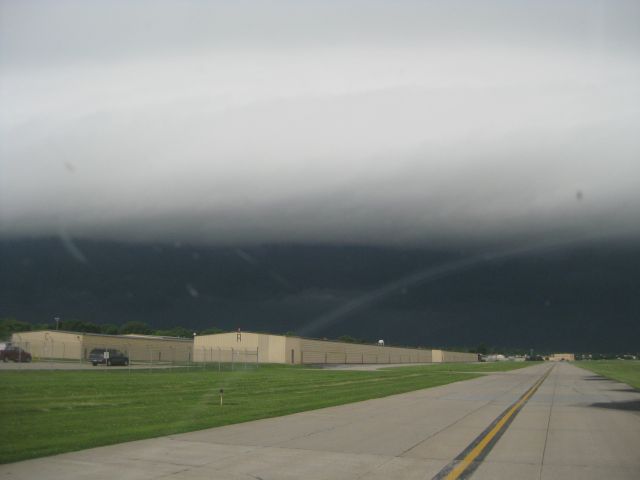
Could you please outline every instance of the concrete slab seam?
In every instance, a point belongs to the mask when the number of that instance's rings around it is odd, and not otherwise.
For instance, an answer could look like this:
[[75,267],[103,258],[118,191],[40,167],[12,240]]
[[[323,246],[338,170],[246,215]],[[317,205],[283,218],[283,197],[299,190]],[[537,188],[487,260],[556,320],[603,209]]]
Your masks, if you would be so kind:
[[469,445],[451,462],[440,471],[437,475],[433,477],[433,480],[455,480],[459,478],[468,478],[473,472],[506,430],[526,403],[538,389],[550,374],[554,367],[551,367],[540,379],[515,402],[511,405],[502,413]]
[[[426,438],[418,442],[399,454],[398,457],[402,457],[422,444],[427,441],[452,427],[453,427],[462,422],[468,417],[474,414],[487,406],[492,404],[496,398],[489,400],[484,403],[476,408],[471,410],[461,417],[457,419],[453,422],[449,424],[434,432]],[[512,387],[511,387],[504,392],[505,393],[509,391],[520,387],[522,383],[519,383]],[[441,396],[433,398],[440,400],[445,398]]]

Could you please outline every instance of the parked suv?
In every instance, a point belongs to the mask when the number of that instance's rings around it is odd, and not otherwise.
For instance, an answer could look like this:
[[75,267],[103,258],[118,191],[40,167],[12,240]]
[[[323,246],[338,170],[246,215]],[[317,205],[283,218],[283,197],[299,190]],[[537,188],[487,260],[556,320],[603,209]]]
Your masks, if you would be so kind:
[[9,360],[16,362],[32,362],[32,357],[30,353],[17,346],[9,345],[0,351],[0,359],[5,362]]
[[[104,364],[108,366],[117,365],[122,365],[127,366],[129,363],[129,358],[117,349],[111,349],[98,348],[91,350],[89,355],[89,359],[94,367],[100,364]],[[105,352],[108,352],[108,355],[105,355]]]

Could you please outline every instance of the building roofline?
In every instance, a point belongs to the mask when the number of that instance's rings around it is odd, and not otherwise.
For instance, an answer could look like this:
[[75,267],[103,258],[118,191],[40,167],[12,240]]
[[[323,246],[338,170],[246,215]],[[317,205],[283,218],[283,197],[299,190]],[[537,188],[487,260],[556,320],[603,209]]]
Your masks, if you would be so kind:
[[177,337],[160,336],[136,334],[127,334],[123,335],[115,334],[107,334],[88,332],[80,332],[61,330],[55,330],[48,329],[44,330],[36,330],[21,332],[13,332],[17,334],[42,333],[62,333],[80,336],[103,337],[125,339],[143,339],[151,340],[187,342],[192,343],[193,339]]
[[[378,346],[378,343],[366,343],[346,342],[338,340],[324,339],[294,335],[289,336],[281,334],[275,334],[264,332],[243,331],[239,333],[246,333],[258,335],[265,335],[306,340],[333,343],[338,343],[348,345],[357,345]],[[400,348],[419,350],[443,350],[439,348],[425,347],[395,345],[386,343],[383,347]],[[203,337],[219,335],[235,334],[239,332],[236,331],[232,331],[228,332],[223,332],[212,334],[198,335],[195,337]],[[471,352],[457,352],[460,353],[473,353]]]

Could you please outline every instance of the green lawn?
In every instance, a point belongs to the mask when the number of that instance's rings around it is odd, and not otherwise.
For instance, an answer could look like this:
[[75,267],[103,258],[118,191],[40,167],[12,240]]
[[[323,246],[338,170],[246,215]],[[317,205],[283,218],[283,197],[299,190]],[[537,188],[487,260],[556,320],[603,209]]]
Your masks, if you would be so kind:
[[640,389],[640,361],[626,360],[596,360],[594,361],[581,361],[575,362],[575,365],[589,370],[600,375],[625,383],[637,389]]
[[[449,364],[405,367],[371,372],[321,370],[279,365],[261,365],[259,369],[231,371],[173,369],[149,371],[139,371],[115,368],[96,371],[5,371],[0,373],[3,394],[0,400],[0,419],[3,429],[0,444],[0,463],[4,463],[92,447],[224,425],[347,403],[441,385],[478,376],[478,372],[501,371],[530,365],[511,363],[492,363],[488,364]],[[219,388],[224,388],[224,407],[219,407]]]

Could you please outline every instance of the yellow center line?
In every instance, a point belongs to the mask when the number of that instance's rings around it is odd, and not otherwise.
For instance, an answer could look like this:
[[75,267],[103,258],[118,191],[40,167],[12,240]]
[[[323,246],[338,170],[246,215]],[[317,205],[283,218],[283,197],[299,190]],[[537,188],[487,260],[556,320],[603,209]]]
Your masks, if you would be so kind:
[[516,402],[486,435],[482,439],[448,474],[444,479],[451,480],[456,480],[472,463],[483,451],[493,439],[501,430],[511,417],[515,415],[520,407],[526,403],[548,376],[551,370],[548,370],[546,374],[533,385],[520,400]]

